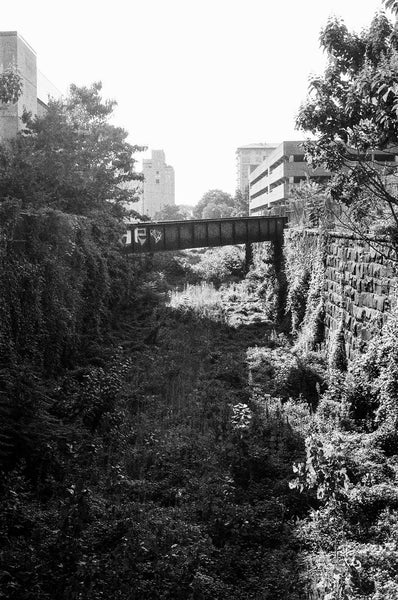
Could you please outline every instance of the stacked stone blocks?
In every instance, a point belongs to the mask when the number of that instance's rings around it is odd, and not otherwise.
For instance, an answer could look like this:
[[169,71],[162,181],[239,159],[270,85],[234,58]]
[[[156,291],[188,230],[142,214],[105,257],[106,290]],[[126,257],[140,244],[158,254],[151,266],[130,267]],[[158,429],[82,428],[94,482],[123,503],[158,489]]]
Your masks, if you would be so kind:
[[356,352],[362,350],[373,336],[376,330],[381,328],[387,313],[396,302],[397,280],[397,270],[396,253],[383,238],[371,238],[368,242],[356,236],[335,232],[329,232],[326,237],[325,246],[325,273],[324,288],[325,310],[325,341],[329,344],[342,321],[347,355],[350,359]]

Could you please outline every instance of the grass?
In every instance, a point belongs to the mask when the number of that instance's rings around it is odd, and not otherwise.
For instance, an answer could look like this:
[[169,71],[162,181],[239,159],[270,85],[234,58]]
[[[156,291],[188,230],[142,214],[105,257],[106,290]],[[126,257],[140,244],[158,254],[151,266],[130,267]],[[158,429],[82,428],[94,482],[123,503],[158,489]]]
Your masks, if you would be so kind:
[[209,318],[219,320],[223,320],[222,296],[220,291],[215,288],[213,284],[205,282],[199,284],[187,284],[182,291],[171,291],[168,305],[172,308],[184,312],[193,312],[198,316],[204,318]]

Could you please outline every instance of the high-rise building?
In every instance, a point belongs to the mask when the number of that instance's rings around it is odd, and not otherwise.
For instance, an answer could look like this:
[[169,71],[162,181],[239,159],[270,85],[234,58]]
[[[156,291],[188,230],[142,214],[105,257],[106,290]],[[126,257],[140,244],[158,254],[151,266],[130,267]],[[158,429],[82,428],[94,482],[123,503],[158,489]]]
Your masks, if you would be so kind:
[[152,150],[152,159],[143,159],[143,172],[144,178],[142,208],[142,214],[152,217],[165,206],[175,204],[175,179],[173,167],[166,164],[165,155],[164,150]]
[[277,146],[277,144],[255,143],[238,147],[236,151],[237,181],[237,188],[244,194],[249,185],[249,177],[251,172],[262,163]]
[[22,115],[25,109],[35,115],[42,115],[50,96],[57,98],[61,94],[37,69],[36,53],[17,31],[2,31],[0,35],[0,73],[12,67],[17,69],[22,79],[22,92],[17,102],[13,103],[0,103],[0,139],[14,138],[18,131],[23,128]]
[[251,215],[257,215],[266,214],[269,210],[279,206],[283,206],[291,195],[293,188],[308,179],[320,183],[329,180],[331,173],[322,168],[312,169],[305,160],[303,141],[284,141],[275,148],[258,167],[251,172],[249,179],[250,186],[249,193],[249,206]]

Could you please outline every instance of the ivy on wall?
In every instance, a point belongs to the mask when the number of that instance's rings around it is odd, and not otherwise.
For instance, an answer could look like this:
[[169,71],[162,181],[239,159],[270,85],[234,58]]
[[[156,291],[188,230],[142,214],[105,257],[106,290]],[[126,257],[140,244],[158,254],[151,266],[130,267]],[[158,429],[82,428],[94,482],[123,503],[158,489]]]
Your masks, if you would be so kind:
[[114,222],[94,222],[87,218],[69,215],[50,209],[21,214],[20,203],[10,200],[1,205],[0,277],[3,283],[0,290],[0,360],[4,363],[27,361],[47,377],[53,376],[63,369],[72,367],[78,358],[92,344],[98,344],[107,333],[112,316],[133,301],[133,286],[134,275],[131,263],[122,257],[118,248],[119,226]]
[[304,230],[289,229],[285,233],[285,244],[284,248],[286,273],[288,289],[286,309],[291,321],[291,333],[297,337],[297,349],[315,350],[324,340],[324,307],[323,290],[325,270],[324,265],[325,239],[324,235],[314,235]]

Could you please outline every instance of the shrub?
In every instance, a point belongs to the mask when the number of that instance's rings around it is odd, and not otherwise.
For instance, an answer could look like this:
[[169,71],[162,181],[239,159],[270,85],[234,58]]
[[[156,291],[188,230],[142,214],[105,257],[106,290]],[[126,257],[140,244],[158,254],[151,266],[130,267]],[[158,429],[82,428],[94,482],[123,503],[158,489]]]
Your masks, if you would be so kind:
[[201,256],[201,260],[196,264],[191,265],[189,275],[190,282],[195,282],[204,281],[219,286],[226,281],[237,280],[244,276],[244,251],[239,247],[232,247],[222,247],[215,249],[210,249]]
[[303,397],[314,409],[317,404],[321,393],[325,388],[326,365],[322,356],[315,353],[300,354],[279,346],[274,349],[262,347],[256,347],[248,349],[248,365],[253,377],[254,383],[260,383],[269,394],[285,399]]

